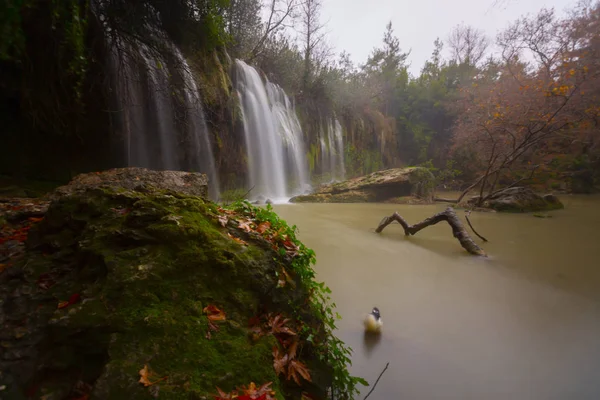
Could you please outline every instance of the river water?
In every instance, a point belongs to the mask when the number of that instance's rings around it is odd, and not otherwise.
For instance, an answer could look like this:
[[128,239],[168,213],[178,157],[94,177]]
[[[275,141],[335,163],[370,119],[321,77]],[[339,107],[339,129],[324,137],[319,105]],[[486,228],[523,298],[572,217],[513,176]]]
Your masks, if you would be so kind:
[[[277,204],[274,209],[289,223],[298,225],[300,240],[316,251],[318,279],[324,281],[333,291],[332,298],[343,318],[338,323],[338,336],[354,349],[351,371],[373,383],[388,361],[389,367],[369,399],[433,400],[438,399],[517,400],[600,399],[600,197],[564,196],[565,210],[551,212],[552,218],[541,219],[528,214],[473,213],[471,219],[476,229],[489,239],[489,243],[480,243],[490,256],[488,260],[471,256],[462,249],[446,223],[429,227],[412,237],[405,237],[401,227],[394,223],[379,234],[373,232],[382,217],[397,211],[411,224],[446,208],[441,204],[426,206],[375,204]],[[375,306],[379,307],[384,323],[380,341],[365,340],[361,320]]]

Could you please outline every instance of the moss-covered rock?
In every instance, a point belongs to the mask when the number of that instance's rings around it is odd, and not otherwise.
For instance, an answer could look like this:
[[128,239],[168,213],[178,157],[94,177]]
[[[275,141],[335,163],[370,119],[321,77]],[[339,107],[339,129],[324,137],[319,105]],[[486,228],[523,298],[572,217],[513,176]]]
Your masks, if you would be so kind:
[[[218,387],[226,391],[254,382],[260,385],[271,381],[278,398],[299,398],[302,390],[324,399],[327,390],[337,379],[347,385],[351,378],[335,361],[349,354],[324,323],[331,324],[325,307],[315,306],[315,289],[325,287],[314,281],[314,272],[307,266],[315,255],[295,239],[293,231],[273,213],[243,203],[230,210],[224,210],[200,197],[146,185],[133,188],[88,185],[57,193],[44,219],[29,235],[27,255],[13,275],[1,274],[4,289],[0,317],[5,322],[0,350],[0,383],[14,399],[43,398],[61,399],[79,394],[75,389],[88,393],[91,399],[212,398]],[[277,314],[289,317],[288,326],[298,333],[299,343],[296,359],[308,367],[312,382],[302,380],[299,385],[274,371],[272,350],[281,344],[281,338],[268,333],[257,336],[248,329],[250,321],[257,317]],[[205,309],[209,304],[225,311],[226,319],[209,324]],[[147,388],[139,382],[139,372],[145,365],[152,374],[150,381],[166,378]],[[257,230],[256,225],[264,222],[265,229]],[[252,230],[243,223],[254,223]]]
[[378,171],[365,176],[337,183],[320,186],[314,193],[293,197],[290,202],[350,203],[367,202],[392,202],[396,199],[408,196],[417,199],[419,204],[432,203],[434,195],[434,177],[428,169],[419,167],[409,167]]
[[[532,189],[524,187],[516,187],[503,190],[493,195],[486,199],[481,206],[487,208],[503,212],[524,212],[545,211],[565,208],[564,206],[556,196],[550,194],[542,196],[535,193]],[[479,200],[479,195],[469,199],[465,205],[468,207],[478,204]]]
[[78,192],[86,191],[91,188],[103,187],[104,188],[113,188],[121,190],[134,189],[138,191],[142,191],[146,188],[165,189],[177,191],[177,192],[206,198],[208,194],[208,179],[205,174],[181,171],[162,171],[152,170],[145,168],[117,168],[95,173],[89,173],[77,175],[68,185],[58,187],[49,197],[55,199]]

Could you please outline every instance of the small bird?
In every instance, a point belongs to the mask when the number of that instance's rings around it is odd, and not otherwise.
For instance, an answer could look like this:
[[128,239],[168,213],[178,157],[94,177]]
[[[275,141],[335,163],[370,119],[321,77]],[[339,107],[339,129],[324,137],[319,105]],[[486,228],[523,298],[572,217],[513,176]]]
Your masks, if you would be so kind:
[[375,333],[380,333],[382,326],[382,321],[380,313],[378,308],[374,307],[371,312],[371,313],[367,315],[364,321],[364,324],[366,332]]

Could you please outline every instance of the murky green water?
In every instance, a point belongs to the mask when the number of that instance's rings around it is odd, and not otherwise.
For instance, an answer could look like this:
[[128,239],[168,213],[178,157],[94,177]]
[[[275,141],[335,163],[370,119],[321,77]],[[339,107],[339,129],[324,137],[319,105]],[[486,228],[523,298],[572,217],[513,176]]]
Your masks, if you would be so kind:
[[[382,217],[397,211],[412,224],[444,209],[444,205],[424,206],[407,206],[376,204],[300,204],[275,206],[276,211],[291,224],[298,225],[301,239],[316,251],[318,277],[330,286],[343,319],[339,323],[339,336],[354,349],[352,372],[374,382],[388,360],[391,364],[369,399],[401,399],[412,400],[454,399],[501,400],[600,399],[600,197],[563,197],[566,209],[550,213],[554,218],[542,219],[530,215],[476,213],[470,217],[477,230],[491,241],[482,245],[491,257],[487,260],[469,256],[452,236],[449,226],[444,223],[426,229],[406,239],[399,224],[390,225],[381,235],[373,232]],[[380,308],[384,324],[382,337],[378,343],[365,343],[361,321],[374,305]]]

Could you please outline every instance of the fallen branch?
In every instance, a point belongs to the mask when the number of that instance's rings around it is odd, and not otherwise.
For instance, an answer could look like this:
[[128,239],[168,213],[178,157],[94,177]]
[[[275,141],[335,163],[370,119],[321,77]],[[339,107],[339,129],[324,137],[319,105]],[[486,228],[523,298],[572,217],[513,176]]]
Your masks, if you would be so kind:
[[488,240],[477,232],[474,228],[470,221],[469,216],[471,212],[470,210],[467,210],[465,214],[466,222],[467,220],[468,224],[474,233],[481,239],[485,242],[488,242]]
[[365,396],[363,400],[366,400],[369,396],[374,390],[384,372],[386,371],[389,365],[389,361],[384,368],[375,382],[373,386],[366,396]]
[[379,233],[392,222],[397,221],[404,229],[406,235],[414,235],[421,230],[429,226],[434,225],[442,221],[446,221],[451,227],[453,232],[453,236],[458,239],[462,247],[472,254],[480,256],[486,256],[485,251],[478,246],[472,239],[456,214],[452,207],[448,207],[445,211],[434,215],[415,225],[410,225],[396,212],[388,217],[384,217],[375,231]]

